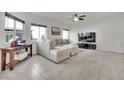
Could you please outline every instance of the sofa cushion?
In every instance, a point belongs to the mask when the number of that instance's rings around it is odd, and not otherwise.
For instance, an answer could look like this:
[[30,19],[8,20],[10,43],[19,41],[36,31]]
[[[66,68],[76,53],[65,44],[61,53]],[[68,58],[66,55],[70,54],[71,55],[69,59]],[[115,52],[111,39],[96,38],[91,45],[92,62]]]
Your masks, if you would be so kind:
[[55,48],[55,45],[53,41],[50,41],[49,46],[50,46],[50,50]]
[[53,39],[52,42],[54,45],[55,46],[57,46],[57,42],[56,39]]
[[52,50],[50,50],[50,54],[57,56],[61,56],[66,54],[69,53],[70,49],[63,47],[59,48],[56,48]]
[[56,39],[57,45],[57,46],[61,46],[62,44],[62,40],[60,39]]
[[62,39],[62,43],[63,45],[68,44],[70,43],[68,39]]

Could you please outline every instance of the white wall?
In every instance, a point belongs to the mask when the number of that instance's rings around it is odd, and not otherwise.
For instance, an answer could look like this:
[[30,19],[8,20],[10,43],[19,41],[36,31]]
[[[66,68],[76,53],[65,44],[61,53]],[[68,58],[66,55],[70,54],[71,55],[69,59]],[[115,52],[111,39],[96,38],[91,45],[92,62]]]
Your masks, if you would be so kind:
[[107,17],[100,19],[96,20],[86,23],[78,25],[72,26],[71,25],[71,30],[70,37],[71,41],[76,42],[78,42],[78,37],[77,33],[82,32],[96,32],[96,36],[97,50],[111,51],[114,52],[124,53],[124,15],[122,12],[121,14],[115,15],[108,17]]

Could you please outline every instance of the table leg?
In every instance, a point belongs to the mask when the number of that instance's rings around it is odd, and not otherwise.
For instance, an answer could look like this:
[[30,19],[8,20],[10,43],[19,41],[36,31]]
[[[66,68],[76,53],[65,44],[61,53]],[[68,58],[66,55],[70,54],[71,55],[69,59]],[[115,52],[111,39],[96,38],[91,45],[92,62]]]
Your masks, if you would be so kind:
[[2,49],[1,62],[2,62],[1,65],[1,70],[4,71],[5,70],[6,62],[6,50],[4,49]]
[[9,50],[9,54],[10,66],[10,70],[13,70],[14,64],[14,52],[11,50]]
[[25,51],[28,52],[28,47],[27,48],[26,46]]
[[32,58],[32,45],[30,45],[30,55]]

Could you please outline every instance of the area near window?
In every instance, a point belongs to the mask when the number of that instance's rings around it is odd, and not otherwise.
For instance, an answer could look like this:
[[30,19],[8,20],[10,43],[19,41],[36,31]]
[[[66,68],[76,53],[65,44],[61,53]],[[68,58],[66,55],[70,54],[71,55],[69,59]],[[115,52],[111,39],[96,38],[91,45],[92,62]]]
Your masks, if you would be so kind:
[[69,39],[69,30],[67,29],[63,29],[63,31],[62,38],[65,39]]
[[6,43],[8,43],[14,40],[19,39],[17,40],[22,40],[23,39],[23,35],[24,31],[23,32],[24,28],[24,24],[25,22],[14,16],[8,13],[5,13],[5,37],[6,41],[5,39]]
[[46,38],[46,33],[47,35],[46,30],[46,26],[34,24],[31,24],[31,39],[34,40],[40,40],[38,39],[43,40],[47,39]]
[[13,35],[6,35],[6,42],[8,42],[12,40],[13,39]]

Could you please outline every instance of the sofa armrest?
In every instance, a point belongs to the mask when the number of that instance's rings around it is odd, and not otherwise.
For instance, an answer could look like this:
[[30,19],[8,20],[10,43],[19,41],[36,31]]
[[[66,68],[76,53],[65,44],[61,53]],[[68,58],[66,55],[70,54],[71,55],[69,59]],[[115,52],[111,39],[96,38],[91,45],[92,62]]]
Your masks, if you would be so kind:
[[49,42],[51,41],[41,42],[43,41],[38,41],[37,43],[38,53],[42,55],[46,55],[50,53],[50,49]]

